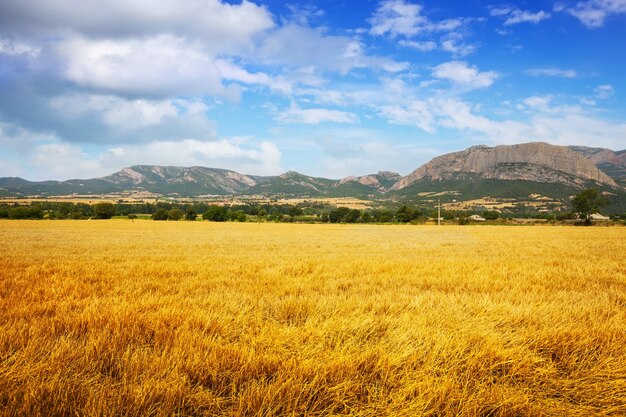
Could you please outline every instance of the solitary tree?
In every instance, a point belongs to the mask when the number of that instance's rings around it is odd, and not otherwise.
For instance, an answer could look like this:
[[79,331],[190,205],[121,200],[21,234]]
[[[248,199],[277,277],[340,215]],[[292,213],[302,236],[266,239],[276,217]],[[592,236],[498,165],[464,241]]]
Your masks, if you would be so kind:
[[585,225],[591,225],[591,214],[596,213],[600,208],[609,204],[609,200],[595,189],[590,188],[582,191],[572,199],[572,205],[575,213],[576,213],[583,219]]

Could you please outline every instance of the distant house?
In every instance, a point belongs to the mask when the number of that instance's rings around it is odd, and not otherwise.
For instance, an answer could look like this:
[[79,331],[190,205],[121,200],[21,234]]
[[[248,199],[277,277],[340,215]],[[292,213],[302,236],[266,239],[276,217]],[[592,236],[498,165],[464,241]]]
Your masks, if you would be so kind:
[[598,213],[594,213],[590,215],[590,219],[592,220],[599,221],[609,221],[610,219],[609,217],[602,215]]
[[472,221],[485,221],[487,220],[479,215],[476,214],[469,216],[469,218]]

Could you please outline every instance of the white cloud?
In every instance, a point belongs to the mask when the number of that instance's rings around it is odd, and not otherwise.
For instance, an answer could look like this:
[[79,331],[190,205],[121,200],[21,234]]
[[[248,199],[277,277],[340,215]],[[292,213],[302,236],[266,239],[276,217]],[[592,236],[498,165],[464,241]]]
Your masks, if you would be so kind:
[[267,9],[245,0],[238,4],[230,4],[217,0],[187,0],[183,2],[176,0],[111,0],[107,1],[93,0],[57,0],[53,2],[42,2],[38,0],[3,0],[0,10],[0,26],[15,33],[36,34],[41,37],[67,34],[68,30],[92,38],[108,38],[112,39],[133,38],[150,38],[165,33],[176,34],[180,37],[192,40],[200,40],[215,53],[251,46],[253,36],[274,26],[273,18]]
[[280,165],[281,153],[274,143],[265,141],[259,143],[241,138],[234,138],[215,141],[202,141],[189,139],[178,142],[172,141],[156,141],[141,145],[126,145],[105,149],[93,155],[86,152],[79,146],[56,142],[39,144],[32,155],[19,159],[20,165],[12,166],[9,175],[26,175],[30,180],[89,178],[104,176],[131,165],[143,164],[189,166],[202,166],[229,169],[244,173],[260,175],[274,175],[284,171]]
[[324,152],[320,162],[317,175],[333,178],[343,178],[350,175],[365,175],[375,173],[381,170],[387,170],[407,174],[433,157],[442,153],[438,150],[415,144],[407,145],[378,140],[364,140],[362,135],[360,141],[325,140],[319,143]]
[[289,17],[291,20],[301,25],[308,25],[312,21],[320,18],[325,15],[324,11],[311,4],[302,5],[294,4],[286,4],[286,6],[289,10],[291,14]]
[[441,45],[443,50],[451,53],[455,57],[464,57],[472,54],[477,50],[477,45],[467,44],[456,39],[445,39]]
[[34,45],[26,40],[4,39],[0,38],[0,55],[17,56],[26,55],[32,58],[40,54],[41,50],[41,47]]
[[605,22],[611,15],[622,14],[626,14],[626,0],[590,0],[586,1],[580,1],[573,7],[568,7],[563,4],[559,4],[555,5],[555,11],[565,11],[574,16],[588,28],[594,29],[604,26]]
[[158,140],[167,140],[186,139],[191,137],[207,139],[212,139],[216,137],[213,123],[205,116],[209,108],[202,100],[186,99],[125,99],[114,95],[71,93],[65,95],[52,97],[47,104],[48,112],[56,118],[58,135],[69,141],[80,142],[137,143]]
[[398,36],[413,37],[422,33],[446,31],[451,31],[457,29],[463,25],[463,19],[449,19],[437,22],[433,22],[422,14],[423,10],[423,6],[403,0],[384,0],[379,5],[371,19],[371,25],[370,34],[380,36],[387,35],[393,38]]
[[572,78],[576,78],[578,75],[576,71],[571,69],[564,69],[553,67],[547,68],[538,68],[527,70],[525,74],[536,77],[551,77]]
[[[498,120],[482,115],[469,103],[456,98],[432,98],[422,102],[418,101],[407,106],[397,105],[380,113],[389,118],[389,122],[420,127],[427,132],[434,133],[440,128],[452,129],[466,132],[471,140],[478,143],[499,144],[510,144],[534,141],[543,141],[560,145],[592,145],[614,149],[623,149],[623,139],[626,135],[626,124],[601,118],[593,113],[576,106],[554,106],[550,97],[528,97],[522,102],[529,118],[525,121],[515,120]],[[416,107],[419,111],[411,113]],[[408,116],[403,118],[397,115]]]
[[406,106],[392,105],[381,106],[378,112],[392,124],[415,126],[429,133],[433,133],[436,131],[435,126],[435,116],[432,111],[431,105],[428,101],[416,100]]
[[289,109],[286,110],[276,116],[276,120],[282,123],[320,124],[325,122],[342,123],[358,123],[359,120],[357,115],[353,113],[336,110],[321,108],[302,109],[292,103]]
[[251,73],[241,67],[236,65],[230,61],[221,59],[216,61],[216,65],[221,74],[221,77],[226,80],[230,80],[240,82],[246,84],[255,84],[268,87],[273,90],[286,94],[291,94],[293,87],[293,82],[288,81],[285,76],[272,77],[263,72]]
[[527,98],[522,101],[523,105],[521,108],[524,106],[534,109],[538,109],[547,110],[553,99],[553,96],[532,96]]
[[202,46],[170,35],[160,35],[155,38],[123,40],[92,40],[84,38],[73,38],[61,41],[55,48],[64,65],[64,77],[80,85],[118,94],[172,96],[184,94],[206,94],[223,95],[235,100],[239,92],[235,89],[225,87],[222,83],[221,71],[217,66],[214,59],[205,52]]
[[432,41],[416,41],[400,40],[397,44],[403,47],[415,50],[422,52],[428,52],[437,49],[437,43]]
[[172,117],[178,116],[178,110],[172,101],[168,100],[150,101],[142,99],[134,100],[125,100],[115,96],[76,94],[60,96],[50,99],[50,106],[67,118],[74,119],[86,115],[92,115],[101,118],[103,122],[110,126],[114,126],[124,129],[133,129],[158,124],[167,116]]
[[603,84],[605,85],[600,85],[595,88],[594,91],[597,99],[607,99],[614,95],[614,88],[609,84]]
[[[300,18],[276,27],[273,17],[264,6],[258,6],[245,0],[238,4],[230,4],[217,0],[189,0],[181,4],[174,0],[131,0],[127,1],[65,0],[42,4],[36,0],[8,0],[0,5],[0,26],[17,40],[0,42],[1,53],[21,54],[26,52],[41,55],[37,66],[55,76],[97,92],[139,97],[173,97],[181,95],[218,96],[237,101],[243,88],[240,84],[264,86],[283,94],[291,94],[294,84],[304,79],[287,77],[304,69],[310,69],[309,79],[319,78],[325,72],[348,73],[355,68],[380,69],[391,73],[408,69],[408,64],[386,57],[369,55],[356,37],[331,35],[326,28],[308,26],[309,19],[322,13],[311,7],[291,7]],[[34,47],[25,41],[42,37],[48,40]],[[258,65],[274,66],[270,72],[257,71]]]
[[356,68],[378,68],[390,72],[402,71],[408,68],[408,63],[398,62],[386,57],[371,56],[367,54],[361,42],[351,37],[331,35],[327,34],[325,28],[313,28],[289,23],[269,33],[261,40],[258,48],[253,51],[250,57],[268,65],[284,65],[290,67],[310,68],[317,72],[336,71],[344,75]]
[[43,132],[35,132],[17,125],[0,121],[0,144],[2,148],[10,150],[18,154],[24,154],[28,152],[37,141],[44,140],[54,140],[57,138],[52,134]]
[[446,63],[438,65],[433,69],[432,74],[435,78],[444,79],[451,81],[460,87],[472,89],[483,88],[491,86],[498,77],[497,73],[493,71],[480,72],[476,66],[468,66],[467,62],[459,61],[451,61]]
[[507,26],[523,23],[529,23],[536,24],[551,17],[550,13],[544,11],[532,12],[510,7],[493,8],[490,13],[493,16],[505,18],[504,25]]
[[36,178],[44,172],[49,176],[39,179],[68,179],[80,177],[85,175],[92,176],[99,176],[106,175],[104,168],[99,160],[91,157],[78,146],[62,143],[49,143],[37,146],[34,155],[27,163],[34,169],[34,172],[29,174],[29,180],[34,175]]

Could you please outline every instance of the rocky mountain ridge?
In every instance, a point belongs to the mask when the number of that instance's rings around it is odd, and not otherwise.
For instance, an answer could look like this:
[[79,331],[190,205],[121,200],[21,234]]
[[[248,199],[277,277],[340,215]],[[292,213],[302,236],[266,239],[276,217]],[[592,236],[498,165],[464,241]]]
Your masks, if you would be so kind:
[[[520,182],[543,184],[552,184],[572,190],[595,184],[610,189],[624,190],[626,175],[626,151],[613,152],[607,149],[557,146],[544,143],[526,143],[517,145],[504,145],[492,147],[478,146],[436,157],[404,177],[395,172],[385,171],[363,176],[349,176],[339,180],[313,177],[291,171],[275,176],[258,176],[241,174],[230,170],[196,166],[188,167],[138,165],[125,168],[113,174],[101,178],[78,180],[32,182],[18,178],[0,178],[0,194],[7,196],[50,196],[116,193],[133,191],[146,192],[175,197],[198,197],[216,195],[260,195],[357,197],[374,198],[386,195],[412,195],[429,189],[419,190],[420,184],[427,184],[430,188],[457,190],[461,187],[488,181],[500,181],[499,189],[511,187]],[[607,167],[610,172],[603,171],[601,167]]]
[[617,187],[616,181],[600,170],[592,161],[581,154],[565,147],[538,142],[513,145],[502,145],[493,147],[481,146],[474,146],[462,151],[446,154],[435,158],[401,179],[393,186],[391,190],[400,190],[424,178],[434,181],[441,181],[454,179],[463,174],[472,174],[479,178],[486,179],[509,180],[521,180],[538,182],[559,183],[575,187],[581,187],[588,181],[606,185],[613,187]]

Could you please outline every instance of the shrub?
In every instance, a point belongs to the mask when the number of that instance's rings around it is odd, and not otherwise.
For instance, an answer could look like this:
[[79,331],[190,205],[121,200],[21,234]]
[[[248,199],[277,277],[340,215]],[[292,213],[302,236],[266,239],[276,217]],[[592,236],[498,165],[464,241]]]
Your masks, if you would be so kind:
[[168,211],[164,209],[157,209],[151,216],[153,220],[160,221],[164,221],[168,219]]

